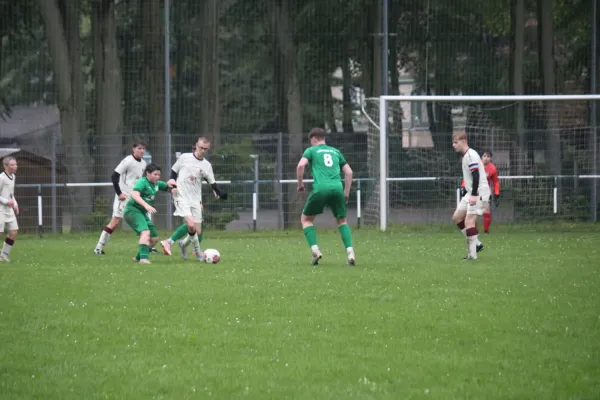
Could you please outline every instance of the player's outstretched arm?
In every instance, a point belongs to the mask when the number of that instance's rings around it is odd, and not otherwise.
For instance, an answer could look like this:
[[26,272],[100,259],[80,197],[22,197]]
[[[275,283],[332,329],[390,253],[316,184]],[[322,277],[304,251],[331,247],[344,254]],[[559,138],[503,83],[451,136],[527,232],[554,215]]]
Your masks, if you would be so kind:
[[351,188],[353,179],[353,172],[349,164],[345,164],[342,168],[342,172],[344,173],[344,192],[346,199],[346,201],[348,201]]
[[304,190],[303,179],[305,169],[309,162],[309,161],[306,157],[302,157],[297,166],[297,172],[296,170],[297,180],[297,189],[299,192]]

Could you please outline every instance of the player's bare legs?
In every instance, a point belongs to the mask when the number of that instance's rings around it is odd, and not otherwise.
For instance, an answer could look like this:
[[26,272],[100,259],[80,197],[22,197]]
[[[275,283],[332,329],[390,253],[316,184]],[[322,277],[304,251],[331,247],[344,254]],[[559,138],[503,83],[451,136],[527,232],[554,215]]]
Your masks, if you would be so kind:
[[0,255],[0,262],[10,262],[10,260],[9,256],[17,236],[18,232],[17,230],[11,230],[7,232],[2,249],[2,251]]
[[347,218],[336,218],[336,222],[338,227],[338,230],[340,234],[346,250],[348,265],[354,266],[356,261],[355,254],[354,250],[352,246],[352,237],[351,230],[347,223]]
[[303,214],[301,217],[301,222],[304,234],[312,253],[312,258],[311,265],[318,265],[319,260],[322,258],[322,254],[318,246],[317,241],[316,228],[315,230],[314,224],[315,216],[308,216]]
[[103,249],[106,244],[109,240],[111,236],[114,231],[120,224],[122,219],[118,217],[113,216],[107,225],[104,227],[97,244],[95,248],[94,253],[98,255],[101,254],[105,254]]

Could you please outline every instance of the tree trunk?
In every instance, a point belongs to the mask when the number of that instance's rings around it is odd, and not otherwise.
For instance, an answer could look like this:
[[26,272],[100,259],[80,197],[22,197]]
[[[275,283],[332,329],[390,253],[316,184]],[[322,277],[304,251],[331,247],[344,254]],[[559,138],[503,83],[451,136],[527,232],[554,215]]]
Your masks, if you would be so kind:
[[331,78],[328,73],[324,78],[322,83],[323,85],[323,93],[324,117],[326,124],[329,128],[331,133],[337,133],[338,129],[336,124],[336,120],[335,107],[331,89]]
[[[296,49],[293,36],[293,27],[289,11],[288,0],[273,0],[270,4],[270,11],[277,47],[283,67],[283,85],[285,92],[285,99],[287,119],[286,124],[289,137],[288,144],[288,157],[299,157],[302,153],[302,144],[303,122],[302,107],[296,62]],[[286,191],[287,197],[284,213],[284,224],[285,228],[299,227],[299,221],[303,203],[297,194],[295,185],[289,184]],[[295,176],[295,165],[290,162],[288,170],[289,176]]]
[[[96,132],[98,148],[96,155],[96,181],[107,181],[112,171],[119,162],[123,155],[123,105],[121,66],[118,54],[118,46],[116,36],[115,0],[97,0],[92,3],[92,21],[94,56],[94,64],[96,96]],[[114,195],[114,192],[112,188],[102,188],[103,195],[108,196]]]
[[200,114],[200,134],[211,137],[213,147],[219,146],[220,138],[220,128],[221,124],[220,111],[219,86],[219,70],[218,22],[219,4],[218,0],[205,0],[202,9],[201,62],[201,89]]
[[[552,0],[538,0],[538,14],[539,24],[538,28],[539,42],[539,64],[543,95],[552,95],[556,93],[555,84],[554,40],[553,33],[553,21]],[[543,103],[546,123],[545,152],[545,161],[550,174],[560,174],[561,166],[561,154],[560,129],[558,121],[558,110],[555,102],[551,101],[547,101]]]
[[353,106],[351,90],[352,90],[352,78],[350,64],[350,59],[345,52],[344,60],[342,62],[343,86],[342,91],[343,89],[343,110],[342,131],[345,133],[354,133],[353,124]]
[[[525,0],[512,0],[511,9],[511,69],[510,74],[511,84],[511,88],[514,95],[524,95],[524,58],[525,36]],[[528,154],[525,128],[524,121],[524,110],[525,104],[520,101],[516,103],[514,118],[514,122],[517,138],[518,146],[515,152],[511,152],[512,161],[510,165],[517,165],[517,175],[523,175],[526,164],[527,153]]]
[[[79,10],[76,2],[55,0],[39,0],[40,11],[44,22],[52,63],[57,94],[58,106],[60,114],[62,141],[65,153],[65,164],[68,175],[67,180],[72,183],[88,183],[92,178],[88,172],[89,159],[86,144],[85,103],[80,48],[79,25]],[[84,217],[92,211],[92,200],[90,187],[77,187],[67,189],[69,203],[68,208],[73,217],[72,224],[73,229],[83,228]]]
[[[153,162],[161,166],[165,175],[169,174],[171,166],[166,164],[165,144],[166,146],[165,115],[164,111],[165,99],[164,56],[164,38],[163,9],[161,0],[141,0],[141,31],[144,65],[143,73],[145,86],[146,107],[145,114],[148,133],[148,150],[151,154]],[[164,226],[166,219],[166,214],[160,211],[163,207],[157,204],[159,212],[156,215],[155,223]],[[159,197],[157,203],[163,200]]]

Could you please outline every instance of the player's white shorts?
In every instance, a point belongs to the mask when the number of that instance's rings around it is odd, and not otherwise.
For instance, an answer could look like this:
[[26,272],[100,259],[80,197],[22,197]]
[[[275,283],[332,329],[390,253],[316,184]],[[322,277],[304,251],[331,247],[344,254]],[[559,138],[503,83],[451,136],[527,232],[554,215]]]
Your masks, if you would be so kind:
[[123,212],[126,205],[129,199],[129,197],[124,200],[119,200],[118,196],[116,195],[115,194],[115,199],[113,205],[113,212],[112,216],[115,217],[119,218],[123,218]]
[[176,210],[173,215],[183,217],[192,217],[195,223],[202,223],[203,218],[202,211],[202,205],[199,200],[193,204],[187,201],[180,196],[174,194],[173,198],[173,202]]
[[475,214],[481,216],[486,209],[489,203],[490,198],[490,194],[479,195],[479,198],[474,206],[469,205],[469,200],[470,194],[467,193],[460,201],[458,205],[457,210],[464,211],[469,215]]
[[4,212],[0,211],[0,233],[4,233],[6,228],[6,231],[11,231],[19,229],[15,213],[11,210],[10,212]]

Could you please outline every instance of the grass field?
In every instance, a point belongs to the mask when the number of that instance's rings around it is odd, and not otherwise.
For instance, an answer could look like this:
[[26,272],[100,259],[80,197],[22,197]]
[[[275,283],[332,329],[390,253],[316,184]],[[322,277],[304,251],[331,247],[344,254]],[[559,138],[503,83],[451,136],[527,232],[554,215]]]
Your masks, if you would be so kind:
[[11,264],[0,264],[0,399],[200,399],[204,398],[307,399],[600,399],[600,229],[592,227],[568,233],[498,230],[484,238],[486,248],[477,262],[461,262],[465,242],[457,231],[411,233],[397,230],[386,233],[364,230],[354,231],[358,266],[346,267],[341,242],[336,231],[318,231],[324,258],[319,267],[310,267],[310,255],[301,232],[233,233],[209,233],[203,246],[220,249],[223,261],[215,266],[180,260],[176,249],[172,258],[152,254],[153,265],[131,264],[137,238],[130,234],[115,234],[102,257],[91,254],[98,235],[18,239]]

